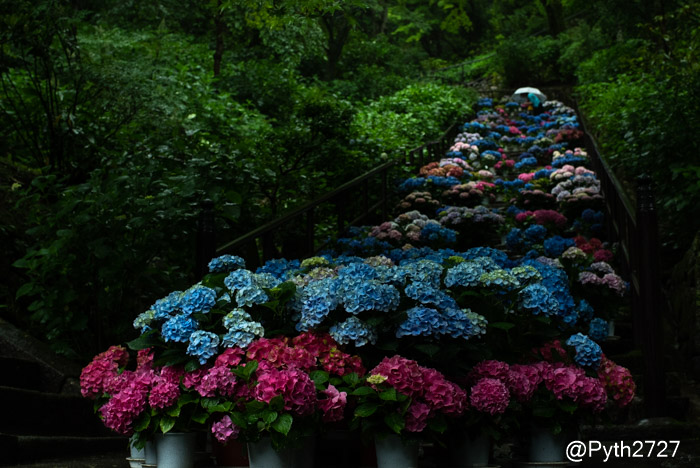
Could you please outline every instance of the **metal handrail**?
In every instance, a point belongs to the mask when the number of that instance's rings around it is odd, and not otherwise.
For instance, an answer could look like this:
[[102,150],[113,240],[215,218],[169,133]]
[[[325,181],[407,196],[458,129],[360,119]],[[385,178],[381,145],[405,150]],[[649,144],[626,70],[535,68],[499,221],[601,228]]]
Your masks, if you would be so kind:
[[[337,228],[338,234],[342,234],[347,225],[357,225],[371,215],[381,209],[384,220],[387,216],[390,193],[388,189],[388,178],[389,170],[403,165],[415,169],[426,164],[428,159],[432,160],[437,159],[446,152],[461,127],[456,121],[439,138],[404,152],[402,157],[389,161],[343,184],[339,187],[241,236],[216,248],[216,239],[213,204],[209,202],[203,203],[199,222],[196,267],[198,277],[205,275],[207,263],[212,258],[241,249],[256,242],[254,249],[258,254],[257,263],[262,263],[278,254],[273,238],[273,233],[281,227],[297,221],[306,216],[306,225],[304,242],[305,254],[312,254],[317,250],[315,246],[315,229],[318,224],[315,214],[316,209],[325,203],[336,202]],[[345,201],[359,186],[362,186],[362,213],[347,221]],[[372,204],[369,199],[369,182],[381,176],[379,200]],[[260,239],[262,246],[256,245]],[[262,260],[259,256],[262,249]]]

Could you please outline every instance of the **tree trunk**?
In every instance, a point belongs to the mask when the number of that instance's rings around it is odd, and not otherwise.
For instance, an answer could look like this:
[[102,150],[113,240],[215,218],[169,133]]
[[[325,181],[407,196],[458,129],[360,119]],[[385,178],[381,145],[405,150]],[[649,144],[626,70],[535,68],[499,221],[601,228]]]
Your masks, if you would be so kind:
[[326,51],[327,63],[325,79],[329,81],[335,78],[337,74],[337,66],[341,57],[343,48],[348,39],[351,30],[351,26],[345,17],[343,12],[333,12],[335,13],[325,14],[321,17],[321,24],[327,39]]
[[546,13],[550,36],[556,36],[565,30],[565,23],[563,13],[563,8],[560,0],[540,0],[540,2],[543,6]]
[[222,4],[222,0],[217,0],[217,5],[214,18],[215,32],[215,51],[213,57],[213,71],[215,78],[220,75],[224,45],[223,41],[224,25],[221,8]]

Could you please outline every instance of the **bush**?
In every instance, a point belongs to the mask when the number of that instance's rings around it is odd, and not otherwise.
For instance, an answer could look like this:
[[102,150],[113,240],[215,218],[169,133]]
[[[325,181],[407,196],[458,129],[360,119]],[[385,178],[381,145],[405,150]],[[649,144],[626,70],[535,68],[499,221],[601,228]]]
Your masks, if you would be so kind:
[[438,137],[453,123],[471,112],[471,108],[477,99],[474,90],[431,83],[411,84],[394,94],[380,99],[359,108],[351,126],[351,133],[364,153],[375,158],[381,153],[388,150],[407,150]]

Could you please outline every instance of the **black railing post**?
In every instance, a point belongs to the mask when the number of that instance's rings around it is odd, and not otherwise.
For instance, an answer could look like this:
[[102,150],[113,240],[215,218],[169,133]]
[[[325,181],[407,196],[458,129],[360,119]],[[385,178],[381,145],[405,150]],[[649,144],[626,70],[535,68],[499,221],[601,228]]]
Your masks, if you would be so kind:
[[659,255],[658,224],[651,179],[647,174],[637,178],[637,251],[635,255],[638,264],[639,286],[639,312],[642,325],[643,341],[642,347],[645,367],[644,378],[644,398],[647,415],[651,417],[666,415],[666,402],[664,362],[662,310],[663,305],[659,272]]
[[214,204],[211,200],[206,200],[201,203],[201,209],[198,220],[197,237],[196,256],[195,273],[197,278],[201,278],[208,272],[208,263],[216,255],[216,238],[215,227]]
[[388,168],[385,168],[381,173],[381,195],[382,205],[381,211],[382,219],[384,220],[388,218]]
[[306,226],[305,245],[306,251],[308,256],[313,256],[315,252],[315,230],[314,211],[313,207],[307,211],[306,216]]

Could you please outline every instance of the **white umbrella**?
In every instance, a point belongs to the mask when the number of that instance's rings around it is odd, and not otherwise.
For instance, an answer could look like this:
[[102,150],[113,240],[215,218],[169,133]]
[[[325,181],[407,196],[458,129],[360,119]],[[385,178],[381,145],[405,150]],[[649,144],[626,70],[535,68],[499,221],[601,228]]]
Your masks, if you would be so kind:
[[541,102],[546,101],[546,97],[539,89],[532,87],[522,87],[517,89],[511,97],[511,99],[517,102],[523,102],[528,99],[528,94],[532,93],[539,98]]

